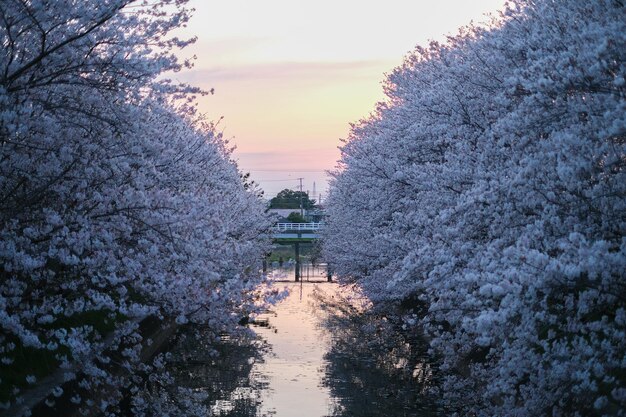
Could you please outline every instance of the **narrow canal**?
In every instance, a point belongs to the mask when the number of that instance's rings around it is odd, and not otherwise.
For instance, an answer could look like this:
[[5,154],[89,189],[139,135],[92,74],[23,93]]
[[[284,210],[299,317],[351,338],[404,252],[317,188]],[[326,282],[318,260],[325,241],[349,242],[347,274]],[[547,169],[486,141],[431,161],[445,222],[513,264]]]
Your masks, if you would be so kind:
[[[290,294],[269,312],[258,317],[248,333],[236,336],[223,336],[219,342],[204,340],[183,334],[171,352],[170,372],[174,379],[164,390],[147,389],[141,400],[153,410],[147,415],[167,412],[172,415],[203,415],[229,417],[330,417],[436,416],[435,406],[428,393],[433,378],[429,360],[423,343],[408,340],[386,318],[366,313],[366,302],[353,291],[325,281],[323,276],[311,277],[316,282],[293,283],[293,274],[283,274],[275,285],[289,288]],[[199,402],[203,407],[189,406]]]
[[270,350],[262,361],[253,369],[254,373],[268,382],[268,388],[262,392],[261,415],[316,417],[326,416],[332,413],[333,398],[330,391],[323,382],[325,358],[330,342],[330,337],[320,325],[320,312],[316,311],[313,296],[321,290],[330,293],[336,292],[336,283],[313,284],[304,282],[300,284],[289,284],[290,295],[275,308],[274,313],[260,318],[268,320],[268,327],[258,327],[254,330],[268,343]]

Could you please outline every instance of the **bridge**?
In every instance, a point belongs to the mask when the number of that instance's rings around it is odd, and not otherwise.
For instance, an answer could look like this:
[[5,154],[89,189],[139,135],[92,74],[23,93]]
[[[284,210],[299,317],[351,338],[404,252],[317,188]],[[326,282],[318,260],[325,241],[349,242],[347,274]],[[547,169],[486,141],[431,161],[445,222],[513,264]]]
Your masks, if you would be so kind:
[[[278,223],[273,226],[272,233],[272,238],[275,243],[286,245],[293,245],[295,250],[295,258],[296,262],[295,269],[295,278],[297,282],[301,279],[300,243],[311,243],[315,240],[320,238],[319,231],[323,229],[323,223]],[[329,282],[331,279],[330,275],[328,275]],[[265,264],[264,269],[265,271],[266,266]]]
[[324,227],[323,223],[278,223],[272,227],[272,239],[278,243],[287,243],[306,242],[310,242],[320,237],[318,232]]

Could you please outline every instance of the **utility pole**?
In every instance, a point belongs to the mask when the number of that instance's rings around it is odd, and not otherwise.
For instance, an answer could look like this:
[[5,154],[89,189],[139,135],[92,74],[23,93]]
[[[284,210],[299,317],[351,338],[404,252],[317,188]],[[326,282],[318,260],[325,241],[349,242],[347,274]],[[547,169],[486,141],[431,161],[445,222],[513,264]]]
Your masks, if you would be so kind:
[[296,261],[295,268],[295,281],[297,282],[301,280],[301,273],[300,252],[300,246],[299,242],[295,242],[294,245]]
[[[301,269],[300,258],[300,246],[298,242],[295,242],[294,247],[295,245],[295,255],[296,259],[295,272],[295,278],[296,282],[301,280],[301,274],[300,267]],[[303,191],[303,183],[302,185],[303,178],[298,178],[299,182],[300,194],[300,214],[303,219],[303,201],[302,197]],[[299,229],[298,233],[298,237],[301,237],[301,232]]]
[[303,178],[298,178],[299,182],[300,194],[300,214],[302,218],[303,216],[303,183],[302,185]]

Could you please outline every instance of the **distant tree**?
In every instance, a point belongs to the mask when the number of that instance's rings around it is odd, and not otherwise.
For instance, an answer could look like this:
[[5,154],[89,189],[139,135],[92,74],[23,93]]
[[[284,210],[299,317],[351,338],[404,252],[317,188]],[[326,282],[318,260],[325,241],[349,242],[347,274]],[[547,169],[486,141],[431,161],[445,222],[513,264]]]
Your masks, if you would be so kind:
[[287,217],[287,219],[289,222],[296,223],[305,223],[306,221],[304,217],[299,213],[295,212],[291,212]]
[[315,204],[315,200],[310,199],[307,193],[288,189],[284,189],[278,193],[278,195],[270,200],[270,208],[281,209],[296,209],[300,208],[301,201],[302,199],[302,209],[309,209],[313,208]]

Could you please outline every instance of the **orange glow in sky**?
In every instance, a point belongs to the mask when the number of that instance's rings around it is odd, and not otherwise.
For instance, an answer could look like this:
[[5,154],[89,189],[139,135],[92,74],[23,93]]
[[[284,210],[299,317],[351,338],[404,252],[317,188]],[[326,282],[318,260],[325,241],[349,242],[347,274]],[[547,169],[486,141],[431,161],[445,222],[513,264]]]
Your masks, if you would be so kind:
[[192,0],[191,4],[196,10],[193,18],[180,36],[198,36],[197,43],[181,52],[182,57],[196,56],[195,68],[175,74],[175,79],[207,89],[215,88],[215,94],[199,99],[200,110],[214,120],[224,117],[220,126],[236,148],[235,155],[242,171],[250,173],[270,198],[284,188],[296,189],[298,177],[303,177],[304,189],[312,192],[315,181],[318,194],[327,188],[325,171],[334,168],[339,155],[340,139],[347,136],[350,124],[368,115],[384,97],[381,84],[385,74],[401,64],[403,56],[419,44],[424,45],[431,39],[440,40],[471,21],[486,22],[485,14],[503,9],[504,0],[388,0],[384,1],[358,0],[231,0],[219,2]]

